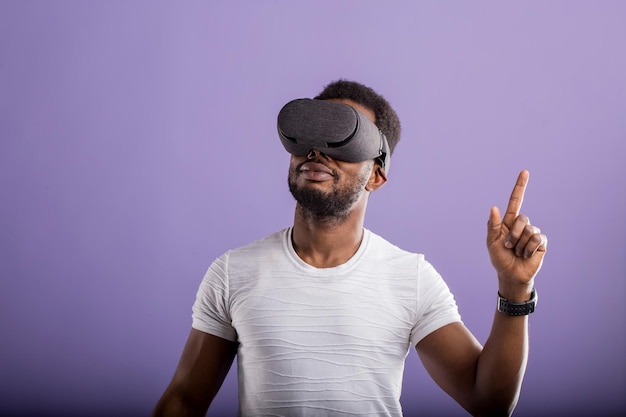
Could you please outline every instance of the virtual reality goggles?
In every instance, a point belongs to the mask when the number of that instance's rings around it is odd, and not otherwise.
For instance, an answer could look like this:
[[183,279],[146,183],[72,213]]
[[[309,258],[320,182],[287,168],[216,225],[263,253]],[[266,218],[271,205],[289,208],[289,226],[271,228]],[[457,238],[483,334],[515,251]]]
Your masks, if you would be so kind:
[[287,152],[297,156],[306,156],[313,148],[335,159],[348,162],[361,162],[375,158],[388,173],[390,162],[390,149],[386,138],[374,123],[361,113],[349,105],[332,101],[309,99],[296,99],[286,104],[279,112],[277,126],[280,139]]

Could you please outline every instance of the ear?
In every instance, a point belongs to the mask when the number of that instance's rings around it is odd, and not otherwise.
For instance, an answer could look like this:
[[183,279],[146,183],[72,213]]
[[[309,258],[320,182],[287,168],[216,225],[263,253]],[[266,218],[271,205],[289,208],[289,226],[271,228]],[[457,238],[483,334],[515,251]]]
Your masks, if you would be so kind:
[[375,191],[379,189],[387,182],[387,178],[385,170],[377,163],[375,163],[372,172],[368,181],[365,187],[367,191],[371,192]]

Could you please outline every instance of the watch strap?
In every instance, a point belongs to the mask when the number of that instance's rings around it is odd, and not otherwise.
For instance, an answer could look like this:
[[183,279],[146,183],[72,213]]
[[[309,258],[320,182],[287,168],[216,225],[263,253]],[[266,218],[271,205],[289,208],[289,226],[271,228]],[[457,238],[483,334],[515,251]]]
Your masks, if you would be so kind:
[[498,311],[506,314],[512,316],[522,316],[527,315],[534,312],[536,307],[537,301],[537,292],[533,287],[530,300],[523,302],[516,302],[505,299],[498,292],[498,300],[497,307]]

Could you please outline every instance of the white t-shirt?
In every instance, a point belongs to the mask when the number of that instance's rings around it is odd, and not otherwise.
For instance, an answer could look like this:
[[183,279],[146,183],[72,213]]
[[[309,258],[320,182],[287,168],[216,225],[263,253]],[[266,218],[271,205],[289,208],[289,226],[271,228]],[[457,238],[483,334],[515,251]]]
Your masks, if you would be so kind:
[[193,328],[238,343],[239,414],[245,416],[401,416],[400,395],[405,360],[410,348],[431,332],[447,324],[461,320],[453,297],[442,278],[422,255],[405,252],[367,229],[356,254],[346,263],[336,267],[320,269],[306,264],[296,254],[291,242],[291,227],[245,246],[225,253],[211,265],[199,288],[193,310]]

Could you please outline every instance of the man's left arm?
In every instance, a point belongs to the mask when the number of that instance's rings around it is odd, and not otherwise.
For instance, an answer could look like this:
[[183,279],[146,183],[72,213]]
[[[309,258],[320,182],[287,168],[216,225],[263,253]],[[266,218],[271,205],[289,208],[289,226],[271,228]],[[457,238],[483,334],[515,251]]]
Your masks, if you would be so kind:
[[[528,356],[528,315],[512,315],[496,310],[490,334],[483,348],[462,323],[452,323],[430,334],[417,344],[416,348],[425,367],[436,382],[461,405],[473,415],[510,415],[517,404]],[[504,218],[500,219],[500,210],[496,207],[492,207],[488,223],[487,246],[492,264],[497,272],[499,297],[514,303],[522,303],[531,299],[534,288],[534,278],[541,267],[547,244],[547,238],[537,227],[532,225],[527,216],[519,213],[529,176],[528,171],[521,171],[512,193]]]

